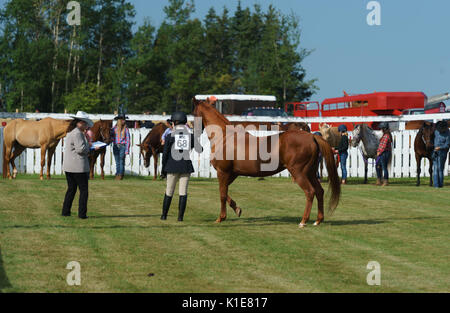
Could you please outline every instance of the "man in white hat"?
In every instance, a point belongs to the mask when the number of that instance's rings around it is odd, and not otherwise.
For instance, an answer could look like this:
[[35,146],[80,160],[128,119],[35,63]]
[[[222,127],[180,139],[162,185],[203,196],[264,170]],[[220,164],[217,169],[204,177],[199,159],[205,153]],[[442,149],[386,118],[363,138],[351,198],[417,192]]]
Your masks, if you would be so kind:
[[88,187],[89,167],[88,155],[90,150],[90,145],[86,137],[85,133],[88,127],[92,127],[94,123],[85,112],[79,111],[75,116],[71,116],[73,119],[68,128],[64,146],[65,148],[63,162],[63,170],[65,171],[68,187],[63,205],[62,214],[64,216],[71,216],[71,211],[72,203],[78,188],[80,191],[78,217],[85,220],[87,217]]

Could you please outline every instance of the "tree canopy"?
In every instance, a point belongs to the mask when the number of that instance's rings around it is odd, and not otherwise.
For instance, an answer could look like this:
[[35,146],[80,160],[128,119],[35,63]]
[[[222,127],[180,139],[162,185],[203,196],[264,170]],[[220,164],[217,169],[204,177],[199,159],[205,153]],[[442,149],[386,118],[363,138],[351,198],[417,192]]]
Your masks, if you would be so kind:
[[125,0],[79,0],[81,7],[81,24],[72,26],[65,21],[70,11],[65,8],[69,1],[59,0],[8,0],[0,11],[0,97],[8,110],[56,112],[83,110],[94,113],[111,113],[123,105],[128,113],[190,111],[192,98],[195,94],[226,93],[275,95],[280,104],[287,101],[308,99],[316,89],[315,80],[306,81],[302,61],[311,52],[301,47],[301,32],[299,20],[295,15],[284,15],[271,4],[265,12],[257,4],[252,8],[242,6],[240,1],[232,14],[225,6],[220,13],[211,8],[203,20],[192,17],[196,7],[193,1],[179,0],[169,0],[164,10],[165,17],[160,26],[152,25],[148,19],[133,32],[135,9],[131,3]]

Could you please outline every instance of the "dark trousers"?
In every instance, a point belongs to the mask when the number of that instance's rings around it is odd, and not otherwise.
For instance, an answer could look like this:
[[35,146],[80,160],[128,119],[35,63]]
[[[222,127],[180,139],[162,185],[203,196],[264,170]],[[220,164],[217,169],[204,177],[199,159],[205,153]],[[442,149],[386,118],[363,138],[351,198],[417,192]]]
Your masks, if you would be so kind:
[[342,174],[342,180],[347,179],[347,170],[346,163],[347,165],[348,152],[342,152],[344,153],[339,153],[340,157],[340,162]]
[[114,144],[113,149],[113,154],[115,159],[116,165],[116,175],[124,175],[125,171],[125,164],[126,150],[126,146],[122,144],[118,145]]
[[68,188],[66,193],[62,211],[62,215],[70,215],[73,200],[75,196],[78,187],[80,191],[79,203],[78,214],[79,217],[86,217],[87,212],[88,192],[88,183],[89,173],[75,173],[65,172]]
[[379,159],[376,165],[377,178],[380,179],[384,178],[384,180],[388,180],[389,178],[388,165],[391,155],[391,151],[389,149],[388,151],[384,151],[379,157]]
[[434,187],[438,188],[442,188],[444,183],[444,173],[446,158],[447,160],[448,149],[443,150],[433,151],[433,177]]

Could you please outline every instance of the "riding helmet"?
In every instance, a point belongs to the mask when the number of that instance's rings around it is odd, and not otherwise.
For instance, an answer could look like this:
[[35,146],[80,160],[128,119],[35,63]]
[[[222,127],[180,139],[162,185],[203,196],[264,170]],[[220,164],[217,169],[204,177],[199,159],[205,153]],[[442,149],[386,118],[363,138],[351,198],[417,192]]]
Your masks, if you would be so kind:
[[342,133],[343,132],[347,132],[347,127],[343,124],[338,127],[338,131]]
[[174,112],[171,117],[171,121],[175,123],[175,122],[179,122],[179,123],[183,124],[187,123],[187,115],[183,112]]

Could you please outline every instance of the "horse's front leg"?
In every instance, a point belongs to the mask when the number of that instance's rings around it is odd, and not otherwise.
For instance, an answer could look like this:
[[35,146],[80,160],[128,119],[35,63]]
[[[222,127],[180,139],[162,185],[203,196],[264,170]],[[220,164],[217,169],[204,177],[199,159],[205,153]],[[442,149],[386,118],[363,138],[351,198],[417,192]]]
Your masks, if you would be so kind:
[[420,182],[421,166],[421,160],[422,158],[420,156],[416,155],[416,162],[417,166],[416,175],[416,186],[420,186]]
[[220,196],[220,201],[221,207],[220,214],[215,223],[221,223],[221,222],[226,220],[227,216],[226,208],[227,210],[226,204],[228,196],[228,185],[229,175],[218,171],[219,186]]
[[55,153],[56,147],[56,146],[52,148],[49,148],[47,155],[47,180],[50,180],[51,176],[51,165],[54,153]]
[[430,166],[429,165],[429,170],[430,180],[429,185],[430,187],[433,186],[433,162],[432,158],[428,158]]
[[156,149],[152,148],[152,154],[154,161],[154,177],[153,179],[154,181],[157,180],[158,172],[158,151],[157,153]]
[[104,180],[104,167],[105,161],[106,149],[105,147],[105,151],[102,151],[100,155],[100,160],[101,176],[102,180]]
[[364,178],[364,184],[367,184],[368,180],[368,162],[366,161],[364,165],[365,166],[364,171],[365,171]]
[[41,163],[40,178],[41,182],[43,179],[43,171],[45,164],[45,157],[47,149],[47,145],[42,145],[41,148]]

